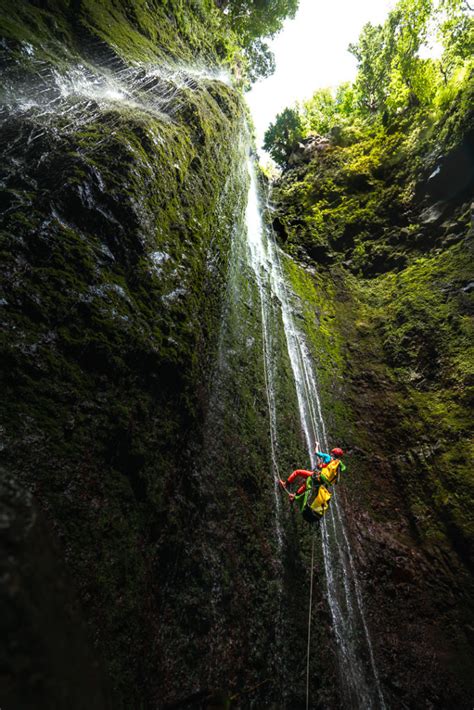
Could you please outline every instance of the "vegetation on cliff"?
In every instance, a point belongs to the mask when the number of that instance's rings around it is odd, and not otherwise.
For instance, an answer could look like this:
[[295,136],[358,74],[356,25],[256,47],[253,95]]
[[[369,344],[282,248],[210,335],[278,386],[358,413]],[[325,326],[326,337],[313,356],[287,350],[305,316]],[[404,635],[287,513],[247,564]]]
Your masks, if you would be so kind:
[[[292,685],[281,671],[284,658],[305,658],[307,613],[300,597],[308,582],[311,540],[298,517],[283,509],[283,542],[277,536],[259,293],[246,262],[243,225],[247,183],[242,86],[273,68],[264,38],[296,11],[297,1],[157,0],[46,0],[13,4],[0,0],[2,90],[0,115],[2,238],[2,356],[6,365],[2,405],[1,540],[2,700],[6,707],[139,708],[206,704],[300,707],[305,699],[299,666]],[[369,605],[368,618],[387,696],[411,704],[464,707],[469,688],[467,646],[469,538],[467,431],[466,407],[472,398],[470,285],[468,254],[472,86],[463,12],[457,0],[443,2],[450,52],[438,70],[416,58],[431,4],[405,0],[384,29],[368,28],[354,51],[360,55],[360,82],[337,93],[320,92],[292,115],[280,161],[290,167],[274,188],[274,227],[288,254],[284,267],[297,295],[297,312],[317,362],[323,402],[333,438],[352,448],[351,471],[342,494]],[[278,376],[274,393],[278,432],[278,461],[283,471],[306,464],[297,400],[283,329],[273,309],[268,331]],[[321,708],[340,707],[334,635],[323,583],[315,585],[311,657],[326,661],[310,679],[312,696]],[[415,43],[404,33],[416,8]],[[316,570],[324,577],[322,552],[316,551]],[[221,69],[230,68],[237,80],[232,85]],[[399,634],[400,617],[407,625],[406,639]]]
[[[315,134],[330,136],[338,145],[350,145],[373,136],[375,132],[390,133],[402,127],[405,120],[408,125],[425,123],[433,124],[447,113],[472,72],[474,49],[474,20],[467,4],[462,0],[400,0],[383,25],[374,26],[369,23],[364,27],[357,43],[350,45],[349,50],[358,60],[358,73],[354,83],[340,85],[336,90],[318,89],[309,100],[284,110],[266,132],[264,146],[279,165],[285,167],[298,142]],[[435,59],[425,56],[433,44],[443,48],[439,58]]]
[[[323,399],[333,437],[352,448],[354,477],[347,480],[346,509],[370,604],[370,618],[374,629],[380,628],[379,655],[382,673],[390,665],[393,682],[415,705],[427,697],[437,708],[452,703],[467,708],[473,683],[468,670],[472,657],[466,619],[471,620],[473,511],[472,460],[473,331],[472,302],[474,152],[472,46],[473,21],[464,2],[434,3],[405,1],[398,4],[382,27],[365,27],[357,45],[352,48],[360,63],[357,81],[336,91],[318,90],[306,104],[284,111],[266,135],[266,146],[284,169],[273,188],[273,225],[283,247],[300,265],[288,261],[288,275],[298,295],[318,366]],[[418,53],[433,20],[446,43],[440,60],[421,59]],[[432,652],[445,674],[446,688],[431,677],[420,683],[423,666]],[[395,629],[402,616],[409,620],[404,641]],[[390,613],[378,613],[388,595],[392,600]],[[403,669],[392,659],[401,653],[404,659]],[[448,640],[442,630],[447,627],[454,629]],[[427,643],[428,628],[437,641]]]
[[297,9],[299,0],[275,0],[268,2],[249,0],[216,0],[216,4],[223,12],[226,21],[228,25],[236,35],[239,43],[243,47],[244,70],[248,78],[247,87],[249,82],[269,76],[275,69],[274,56],[264,38],[273,36],[281,30],[285,19],[294,17]]

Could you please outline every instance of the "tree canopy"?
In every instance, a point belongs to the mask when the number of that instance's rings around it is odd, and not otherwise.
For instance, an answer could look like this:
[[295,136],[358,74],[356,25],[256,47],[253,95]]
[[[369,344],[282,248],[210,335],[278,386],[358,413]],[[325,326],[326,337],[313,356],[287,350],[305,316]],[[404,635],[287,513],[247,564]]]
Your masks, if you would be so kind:
[[300,0],[217,0],[217,4],[227,17],[231,26],[245,45],[258,38],[270,36],[271,37],[281,30],[285,19],[294,17]]
[[265,135],[264,142],[264,149],[268,151],[277,164],[282,165],[286,164],[291,153],[303,136],[303,123],[299,112],[295,109],[288,108],[276,117],[275,123],[270,126]]
[[[318,89],[310,99],[278,115],[265,135],[264,147],[278,164],[284,168],[294,146],[295,127],[298,126],[299,140],[312,134],[328,135],[335,132],[356,135],[353,129],[378,123],[386,124],[412,111],[431,111],[442,110],[445,102],[453,99],[463,82],[471,80],[474,67],[474,14],[466,0],[400,0],[382,25],[368,23],[364,26],[357,42],[350,45],[349,50],[357,60],[358,71],[355,83],[342,85],[335,91],[328,89]],[[432,44],[441,45],[442,51],[438,58],[429,58],[427,50]]]
[[298,8],[299,0],[216,0],[217,7],[222,11],[223,17],[235,34],[243,51],[247,73],[250,83],[273,73],[275,66],[274,56],[269,47],[262,39],[266,37],[272,37],[281,30],[285,19],[294,17]]

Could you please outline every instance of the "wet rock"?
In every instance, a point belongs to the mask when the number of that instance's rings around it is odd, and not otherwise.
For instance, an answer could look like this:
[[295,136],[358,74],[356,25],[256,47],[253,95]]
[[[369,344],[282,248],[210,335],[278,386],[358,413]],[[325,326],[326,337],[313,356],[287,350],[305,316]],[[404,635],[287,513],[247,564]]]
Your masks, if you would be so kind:
[[272,226],[275,232],[278,237],[283,243],[287,241],[288,237],[287,231],[284,223],[280,217],[275,217],[272,223]]
[[470,142],[467,137],[463,142],[450,153],[440,158],[427,180],[426,189],[429,195],[439,200],[449,200],[469,190],[474,183],[474,156]]
[[431,226],[440,224],[444,216],[449,208],[449,205],[445,202],[440,201],[428,207],[420,214],[419,219],[420,223]]
[[288,159],[288,165],[291,167],[295,167],[299,165],[309,163],[314,157],[327,151],[331,146],[331,141],[325,137],[317,135],[310,137],[299,143],[290,155]]
[[34,707],[40,710],[65,706],[80,709],[85,701],[91,708],[109,707],[109,695],[98,664],[94,662],[91,640],[83,624],[77,598],[63,567],[60,550],[31,494],[3,469],[0,472],[0,529],[2,533],[0,547],[0,623],[3,642],[0,657],[2,665],[2,700],[7,707]]

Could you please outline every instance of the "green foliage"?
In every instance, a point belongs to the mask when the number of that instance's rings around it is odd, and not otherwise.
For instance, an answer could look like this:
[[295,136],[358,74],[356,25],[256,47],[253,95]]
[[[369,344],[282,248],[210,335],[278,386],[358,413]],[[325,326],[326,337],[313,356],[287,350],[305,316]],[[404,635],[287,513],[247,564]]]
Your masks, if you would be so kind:
[[259,79],[269,76],[275,70],[275,62],[273,54],[266,43],[262,41],[262,37],[272,37],[281,30],[285,19],[294,17],[300,0],[237,0],[216,0],[217,7],[221,10],[224,20],[236,35],[239,45],[243,48],[244,61],[247,79],[251,83]]
[[330,89],[320,89],[314,93],[312,97],[303,103],[303,125],[306,133],[313,133],[324,134],[328,133],[333,124],[334,116],[336,112],[336,102]]
[[357,44],[349,46],[349,51],[358,59],[358,73],[355,87],[360,107],[370,112],[376,112],[384,105],[387,79],[387,63],[383,28],[369,23],[364,26]]
[[273,36],[281,30],[285,19],[294,17],[299,4],[299,0],[253,0],[217,0],[217,5],[228,19],[230,25],[242,41],[245,47],[254,40],[264,36]]
[[[297,168],[288,172],[273,188],[274,201],[285,203],[285,211],[278,218],[286,249],[295,256],[308,255],[322,263],[343,262],[353,273],[371,278],[389,270],[399,270],[425,251],[428,238],[435,244],[448,237],[454,242],[466,227],[469,217],[463,211],[453,219],[442,215],[432,223],[430,213],[417,216],[420,187],[432,169],[434,149],[439,155],[448,152],[461,142],[470,127],[474,82],[467,80],[449,104],[449,110],[440,119],[433,121],[432,111],[428,116],[418,113],[416,117],[400,115],[397,126],[393,121],[388,131],[381,122],[363,121],[359,118],[341,129],[342,140],[332,141],[308,157],[307,150]],[[333,137],[337,126],[330,129]]]
[[248,86],[259,79],[262,79],[271,75],[275,70],[275,59],[273,54],[266,43],[257,37],[246,47],[244,55],[246,63],[246,72],[248,79]]
[[[361,141],[379,129],[393,132],[394,126],[404,120],[412,121],[407,126],[418,124],[411,119],[418,113],[421,121],[430,111],[433,118],[438,119],[453,106],[472,79],[471,73],[474,65],[474,20],[464,0],[399,0],[382,25],[368,23],[364,26],[357,42],[349,46],[349,50],[358,60],[358,73],[354,84],[342,84],[336,91],[326,88],[318,89],[310,99],[282,112],[266,133],[264,147],[281,167],[285,167],[298,142],[313,134],[331,136],[333,144],[345,146]],[[424,57],[423,52],[436,40],[445,48],[439,60]]]
[[354,123],[357,119],[355,115],[356,107],[356,94],[351,84],[347,82],[339,86],[335,92],[328,88],[320,89],[315,92],[312,97],[303,103],[300,109],[304,136],[312,134],[331,135],[336,142],[350,141],[348,128],[355,128]]
[[386,39],[386,50],[385,54],[391,79],[393,74],[398,74],[401,81],[406,88],[406,104],[411,105],[420,105],[421,97],[418,91],[420,83],[426,83],[418,77],[419,72],[423,73],[424,60],[420,59],[418,55],[420,48],[427,40],[428,24],[432,9],[432,0],[400,0],[396,7],[389,15],[384,27]]
[[[392,116],[404,110],[431,105],[442,83],[447,84],[457,68],[472,61],[474,41],[474,22],[465,3],[460,0],[442,0],[438,4],[431,0],[400,0],[383,25],[375,26],[367,24],[360,35],[358,43],[349,46],[349,51],[358,59],[358,73],[355,85],[359,108],[362,113],[377,113]],[[441,61],[436,62],[431,59],[424,59],[420,54],[421,50],[436,38],[443,44],[444,52]]]
[[264,136],[264,147],[270,154],[277,164],[281,166],[285,166],[291,153],[303,136],[303,124],[300,115],[296,110],[288,108],[276,117],[275,123],[270,125]]
[[370,112],[378,112],[388,110],[395,111],[404,106],[416,106],[423,102],[428,76],[426,70],[426,61],[419,58],[418,54],[421,46],[425,43],[432,11],[432,0],[400,0],[383,25],[374,26],[369,23],[364,27],[357,44],[350,45],[349,50],[358,60],[358,73],[356,84],[360,107]]
[[438,37],[444,48],[443,55],[437,64],[445,85],[449,83],[456,71],[474,56],[474,23],[471,16],[465,11],[466,7],[464,0],[442,0],[440,7],[440,13],[441,17],[438,32]]

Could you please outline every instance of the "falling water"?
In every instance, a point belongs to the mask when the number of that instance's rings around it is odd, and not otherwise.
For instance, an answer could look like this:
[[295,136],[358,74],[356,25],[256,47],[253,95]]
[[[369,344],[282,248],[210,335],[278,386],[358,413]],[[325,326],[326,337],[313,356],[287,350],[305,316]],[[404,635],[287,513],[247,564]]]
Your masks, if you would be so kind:
[[271,274],[269,255],[267,249],[268,245],[262,238],[262,227],[261,212],[258,200],[258,191],[255,173],[250,159],[248,165],[250,181],[246,215],[247,238],[250,255],[250,262],[254,272],[260,298],[263,344],[263,351],[265,382],[269,414],[270,430],[270,439],[272,460],[273,484],[276,517],[275,524],[280,553],[283,539],[281,520],[280,499],[278,489],[280,477],[277,456],[277,424],[274,379],[274,371],[270,321],[272,315],[271,310],[271,303],[272,291],[269,287]]
[[[79,63],[60,70],[36,56],[33,48],[25,44],[24,53],[29,66],[22,80],[15,71],[11,76],[5,71],[0,92],[0,124],[11,116],[21,117],[30,120],[33,126],[29,141],[35,140],[43,135],[45,129],[55,127],[63,135],[72,134],[81,128],[94,123],[104,112],[119,109],[147,113],[164,122],[173,121],[187,101],[187,92],[205,89],[208,82],[218,82],[230,84],[230,75],[220,68],[192,67],[179,64],[160,64],[140,63],[119,68]],[[116,117],[109,116],[108,134],[112,133],[120,118],[116,110]],[[5,50],[0,49],[0,61]]]
[[[260,294],[265,365],[273,463],[274,487],[278,483],[277,442],[277,414],[275,401],[272,345],[269,332],[270,306],[276,299],[280,307],[288,351],[294,378],[302,427],[313,468],[316,464],[314,452],[317,441],[328,450],[328,442],[312,359],[303,333],[295,326],[293,296],[288,290],[282,267],[283,258],[271,234],[264,226],[258,202],[258,189],[253,164],[249,161],[250,182],[247,215],[247,227],[250,258]],[[362,595],[341,508],[334,492],[330,510],[321,526],[321,538],[326,578],[327,595],[337,644],[341,690],[346,708],[384,708],[385,706],[364,611]]]

